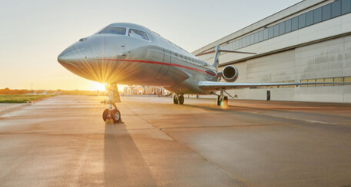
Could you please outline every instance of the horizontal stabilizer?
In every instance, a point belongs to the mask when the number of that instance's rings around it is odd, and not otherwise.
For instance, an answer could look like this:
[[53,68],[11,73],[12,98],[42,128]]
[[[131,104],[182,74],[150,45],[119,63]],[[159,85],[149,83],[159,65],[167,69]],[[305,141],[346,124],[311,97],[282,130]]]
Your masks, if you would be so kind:
[[[256,54],[258,53],[249,52],[237,51],[233,50],[229,50],[219,49],[218,52],[234,53],[243,54]],[[204,55],[208,54],[211,54],[216,52],[216,50],[210,50],[212,51],[203,52],[199,54],[195,55],[198,56]]]

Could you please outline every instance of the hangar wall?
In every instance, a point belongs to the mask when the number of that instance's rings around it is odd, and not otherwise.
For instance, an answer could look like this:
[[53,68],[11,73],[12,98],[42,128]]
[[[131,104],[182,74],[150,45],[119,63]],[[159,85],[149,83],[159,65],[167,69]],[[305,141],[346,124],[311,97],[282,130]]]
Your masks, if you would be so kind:
[[[254,24],[248,27],[251,28],[268,20],[279,20],[262,28],[246,34],[242,31],[249,29],[246,28],[231,35],[227,36],[227,43],[223,38],[194,52],[194,54],[210,49],[221,42],[220,47],[225,49],[255,52],[259,55],[247,55],[227,53],[220,56],[220,70],[226,65],[233,65],[237,67],[239,71],[239,79],[235,82],[351,82],[351,13],[346,13],[334,18],[329,18],[325,21],[301,28],[292,32],[282,34],[272,38],[260,41],[259,32],[263,36],[264,30],[268,30],[269,26],[279,25],[297,17],[305,16],[310,12],[330,6],[331,11],[334,5],[343,5],[351,6],[351,0],[323,1],[313,0],[306,0]],[[270,87],[259,89],[230,90],[229,93],[238,96],[238,99],[248,99],[267,100],[267,91],[270,91],[271,96],[271,100],[298,101],[333,102],[344,102],[351,103],[351,86],[347,85],[323,85],[319,86],[313,85],[312,86],[292,87]],[[211,64],[213,58],[213,54],[199,57]],[[239,33],[243,35],[234,39],[228,36],[235,36]],[[256,36],[249,46],[250,36]],[[242,48],[237,48],[239,43]],[[293,12],[297,10],[301,12]],[[303,21],[307,20],[307,16]]]
[[[237,82],[302,82],[310,80],[328,79],[324,82],[332,82],[338,78],[344,78],[346,82],[351,80],[351,36],[344,37],[298,48],[291,50],[234,64],[239,69],[239,77]],[[251,99],[266,100],[267,90],[271,90],[271,100],[298,101],[340,102],[351,102],[351,86],[347,85],[325,85],[321,86],[295,87],[273,87],[262,89],[254,89],[232,90],[228,92],[234,95],[238,95],[238,99]]]
[[[302,82],[305,80],[310,80],[327,79],[332,82],[331,78],[335,79],[340,78],[351,80],[351,36],[344,37],[298,48],[291,50],[258,58],[235,64],[239,71],[239,77],[237,82]],[[351,86],[345,85],[324,85],[322,86],[294,87],[279,88],[273,87],[265,89],[255,89],[233,90],[228,92],[234,95],[238,95],[238,99],[253,99],[266,100],[266,90],[271,90],[271,100],[299,101],[311,101],[334,102],[351,102]]]

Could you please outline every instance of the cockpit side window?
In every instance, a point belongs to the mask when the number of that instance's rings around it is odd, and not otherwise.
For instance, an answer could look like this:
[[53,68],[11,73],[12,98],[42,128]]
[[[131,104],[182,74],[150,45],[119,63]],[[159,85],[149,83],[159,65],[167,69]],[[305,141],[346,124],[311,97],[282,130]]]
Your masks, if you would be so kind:
[[128,35],[132,37],[145,40],[149,41],[149,37],[148,36],[145,32],[138,30],[133,29],[129,29],[129,31]]
[[126,33],[126,28],[122,27],[108,27],[106,28],[100,32],[98,33],[101,34],[110,34],[125,35]]

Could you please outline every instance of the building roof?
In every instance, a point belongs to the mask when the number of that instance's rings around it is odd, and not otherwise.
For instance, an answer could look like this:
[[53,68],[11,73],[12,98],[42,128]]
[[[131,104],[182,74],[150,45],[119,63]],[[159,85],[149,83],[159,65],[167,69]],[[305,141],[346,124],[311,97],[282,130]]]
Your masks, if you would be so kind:
[[214,48],[216,45],[220,45],[228,42],[229,41],[234,40],[245,35],[267,27],[280,21],[298,13],[317,5],[320,4],[330,1],[331,0],[305,0],[298,3],[278,12],[261,20],[250,25],[242,29],[228,35],[205,46],[193,52],[195,55],[207,50]]

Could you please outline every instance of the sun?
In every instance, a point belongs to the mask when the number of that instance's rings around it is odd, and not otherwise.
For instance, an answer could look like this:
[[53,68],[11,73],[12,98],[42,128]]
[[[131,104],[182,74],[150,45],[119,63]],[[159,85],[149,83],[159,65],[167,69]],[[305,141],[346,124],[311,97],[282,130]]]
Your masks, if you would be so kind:
[[93,90],[105,91],[105,84],[97,82],[94,82],[92,86],[93,86],[93,87],[92,91]]

